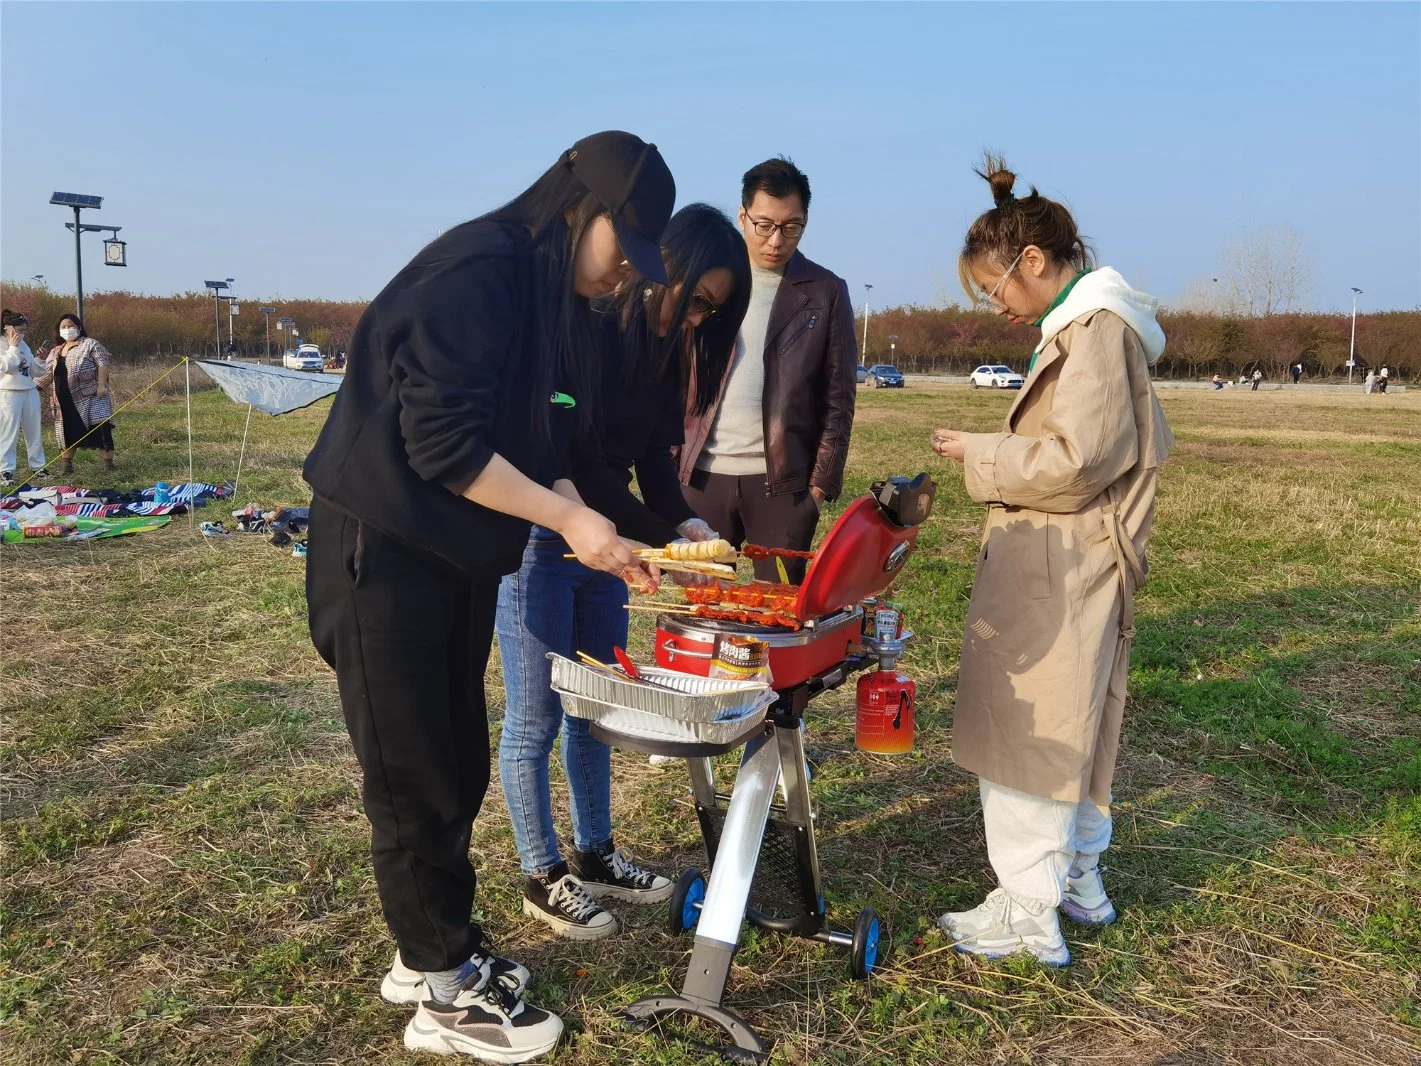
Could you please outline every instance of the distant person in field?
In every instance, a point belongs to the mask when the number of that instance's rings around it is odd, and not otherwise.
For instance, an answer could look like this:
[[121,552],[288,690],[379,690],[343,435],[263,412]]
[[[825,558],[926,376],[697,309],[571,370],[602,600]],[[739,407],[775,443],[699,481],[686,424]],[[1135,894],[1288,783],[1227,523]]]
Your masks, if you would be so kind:
[[[857,382],[853,314],[845,281],[807,258],[798,248],[807,226],[811,192],[808,179],[790,160],[781,157],[761,163],[744,173],[738,220],[747,245],[752,277],[751,295],[732,359],[714,393],[716,401],[705,411],[687,410],[679,473],[691,509],[736,546],[745,542],[804,551],[811,546],[823,506],[840,494],[854,415]],[[775,560],[756,562],[757,578],[777,581]],[[785,561],[790,582],[803,580],[804,560]],[[693,374],[688,381],[688,396],[700,395],[702,387]]]
[[1299,383],[1303,372],[1303,368],[1301,363],[1293,364],[1292,371],[1292,376],[1295,385]]
[[42,413],[36,379],[39,375],[36,358],[24,339],[29,322],[25,315],[6,309],[0,315],[4,335],[0,342],[0,488],[7,488],[14,484],[19,433],[24,432],[29,468],[37,478],[47,478],[46,461],[42,440]]
[[1114,921],[1117,913],[1102,884],[1099,861],[1111,838],[1111,789],[1125,703],[1136,589],[1147,577],[1146,549],[1154,516],[1157,470],[1174,440],[1151,384],[1151,368],[1166,348],[1154,298],[1132,289],[1115,269],[1092,267],[1093,257],[1067,207],[1032,190],[1025,198],[1014,194],[1015,178],[1000,158],[989,155],[981,175],[989,182],[995,206],[971,224],[959,257],[963,288],[998,315],[1042,330],[1023,388],[1000,433],[935,429],[930,440],[936,453],[964,464],[965,490],[988,509],[961,656],[953,732],[953,758],[979,777],[988,855],[999,884],[978,908],[943,914],[939,923],[963,951],[994,958],[1025,950],[1051,966],[1071,960],[1057,914],[1094,926]]
[[1252,382],[1251,391],[1257,392],[1263,377],[1261,370],[1255,369],[1252,376]]
[[1224,380],[1219,373],[1215,373],[1212,377],[1211,382],[1215,390],[1222,390],[1225,384]]
[[1370,394],[1375,391],[1377,380],[1377,376],[1375,371],[1369,368],[1364,381],[1364,394]]
[[102,455],[105,471],[114,472],[113,404],[109,383],[110,354],[104,346],[86,333],[83,323],[76,315],[66,314],[57,321],[54,342],[48,353],[45,372],[38,381],[40,389],[52,386],[56,436],[62,459],[61,474],[73,473],[72,459],[77,448],[96,449]]
[[1377,392],[1386,393],[1389,381],[1389,368],[1383,364],[1379,372],[1377,382]]

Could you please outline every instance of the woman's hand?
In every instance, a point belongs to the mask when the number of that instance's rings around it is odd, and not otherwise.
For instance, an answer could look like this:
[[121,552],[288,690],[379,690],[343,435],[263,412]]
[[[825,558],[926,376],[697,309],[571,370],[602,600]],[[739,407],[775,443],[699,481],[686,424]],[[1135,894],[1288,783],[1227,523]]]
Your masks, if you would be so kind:
[[558,531],[566,541],[569,547],[583,565],[622,577],[630,584],[648,586],[653,589],[659,586],[659,575],[637,557],[631,544],[618,536],[614,523],[591,509],[584,506],[577,509]]
[[720,535],[715,531],[702,519],[695,517],[685,521],[676,527],[676,531],[687,541],[696,542],[701,542],[720,539]]
[[965,460],[965,440],[966,434],[955,430],[940,428],[932,431],[930,438],[931,447],[940,456],[960,462]]

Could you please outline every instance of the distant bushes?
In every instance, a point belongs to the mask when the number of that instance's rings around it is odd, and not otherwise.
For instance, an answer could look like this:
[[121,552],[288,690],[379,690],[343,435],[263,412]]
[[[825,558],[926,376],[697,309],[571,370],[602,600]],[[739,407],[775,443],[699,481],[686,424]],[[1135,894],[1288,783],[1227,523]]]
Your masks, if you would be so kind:
[[[1270,378],[1281,377],[1298,361],[1309,378],[1345,375],[1351,323],[1346,314],[1287,313],[1256,318],[1167,311],[1161,319],[1170,343],[1157,372],[1172,377],[1228,376],[1260,369]],[[868,363],[894,361],[906,372],[964,374],[982,363],[1006,362],[1021,371],[1037,335],[1033,329],[961,307],[907,307],[873,311],[869,326]],[[86,327],[122,361],[215,354],[213,299],[198,292],[158,298],[111,291],[86,297]],[[1358,314],[1357,355],[1359,367],[1388,365],[1400,380],[1421,376],[1421,311]],[[283,342],[273,323],[278,315],[294,318],[302,341],[315,342],[326,354],[347,346],[365,303],[309,300],[275,301],[270,350],[279,357]],[[34,285],[0,284],[2,303],[31,317],[31,347],[47,342],[58,316],[73,309],[73,297]],[[239,355],[260,358],[266,351],[261,299],[243,300],[234,326]],[[226,303],[221,312],[223,346],[227,339]],[[856,320],[856,333],[861,345],[863,317]],[[891,335],[897,335],[896,349],[890,358]]]

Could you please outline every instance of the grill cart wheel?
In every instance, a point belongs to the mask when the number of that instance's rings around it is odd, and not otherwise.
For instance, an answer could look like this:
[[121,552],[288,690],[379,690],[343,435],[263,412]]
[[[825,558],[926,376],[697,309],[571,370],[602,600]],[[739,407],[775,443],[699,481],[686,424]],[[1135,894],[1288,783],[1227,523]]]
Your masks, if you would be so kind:
[[878,961],[880,937],[880,922],[872,908],[864,908],[859,915],[853,936],[851,963],[851,973],[855,979],[866,980],[874,970]]
[[672,936],[679,936],[693,929],[697,924],[700,914],[700,906],[706,895],[706,881],[699,869],[692,867],[684,871],[675,883],[669,902],[669,926]]

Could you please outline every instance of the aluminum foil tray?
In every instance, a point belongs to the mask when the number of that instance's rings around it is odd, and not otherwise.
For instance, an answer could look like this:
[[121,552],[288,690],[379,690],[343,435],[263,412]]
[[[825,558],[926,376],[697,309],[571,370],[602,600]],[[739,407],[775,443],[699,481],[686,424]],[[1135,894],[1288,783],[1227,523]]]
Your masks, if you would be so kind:
[[552,653],[552,688],[559,694],[567,714],[597,722],[605,728],[639,737],[674,742],[723,744],[749,734],[760,725],[777,695],[764,683],[699,677],[651,667],[641,667],[642,676],[659,684],[649,685],[619,678]]

